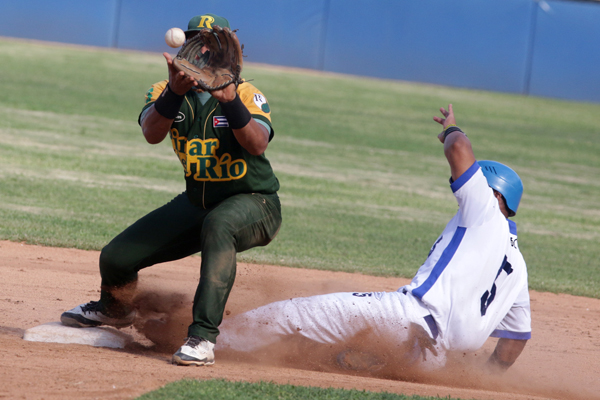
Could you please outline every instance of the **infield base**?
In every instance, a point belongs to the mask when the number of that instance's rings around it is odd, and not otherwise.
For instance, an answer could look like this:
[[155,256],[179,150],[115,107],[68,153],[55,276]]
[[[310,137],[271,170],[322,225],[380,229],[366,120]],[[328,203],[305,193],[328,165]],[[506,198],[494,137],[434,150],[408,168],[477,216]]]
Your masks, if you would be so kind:
[[110,327],[100,327],[78,328],[68,327],[59,322],[50,322],[26,330],[24,334],[23,339],[27,341],[60,343],[71,344],[80,344],[98,347],[123,348],[133,340],[131,336],[127,334]]

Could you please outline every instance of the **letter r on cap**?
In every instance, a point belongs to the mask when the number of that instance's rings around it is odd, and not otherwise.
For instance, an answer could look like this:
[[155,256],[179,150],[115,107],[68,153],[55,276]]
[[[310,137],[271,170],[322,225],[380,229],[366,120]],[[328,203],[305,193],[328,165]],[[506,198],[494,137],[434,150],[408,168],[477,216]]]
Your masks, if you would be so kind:
[[212,25],[210,25],[214,22],[214,18],[210,16],[202,16],[200,22],[198,26],[198,28],[205,28],[212,29]]

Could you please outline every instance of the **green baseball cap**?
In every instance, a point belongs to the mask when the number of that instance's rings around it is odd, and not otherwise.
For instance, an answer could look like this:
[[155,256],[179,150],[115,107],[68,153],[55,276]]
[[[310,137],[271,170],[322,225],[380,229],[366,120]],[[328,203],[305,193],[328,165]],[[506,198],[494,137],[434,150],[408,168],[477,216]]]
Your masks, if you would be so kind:
[[203,29],[212,29],[212,25],[217,25],[221,27],[231,28],[228,20],[222,17],[218,16],[214,14],[203,14],[193,17],[189,22],[187,31],[185,31],[187,37],[191,33],[199,31]]

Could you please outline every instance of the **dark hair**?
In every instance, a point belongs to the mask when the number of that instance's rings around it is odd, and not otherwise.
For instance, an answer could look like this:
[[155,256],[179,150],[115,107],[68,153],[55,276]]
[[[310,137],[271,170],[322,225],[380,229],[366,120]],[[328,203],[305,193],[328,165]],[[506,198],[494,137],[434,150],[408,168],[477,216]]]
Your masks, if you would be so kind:
[[516,215],[517,214],[508,207],[505,197],[498,191],[494,189],[493,188],[494,193],[496,193],[500,194],[501,197],[505,207],[508,213],[508,216],[511,217]]

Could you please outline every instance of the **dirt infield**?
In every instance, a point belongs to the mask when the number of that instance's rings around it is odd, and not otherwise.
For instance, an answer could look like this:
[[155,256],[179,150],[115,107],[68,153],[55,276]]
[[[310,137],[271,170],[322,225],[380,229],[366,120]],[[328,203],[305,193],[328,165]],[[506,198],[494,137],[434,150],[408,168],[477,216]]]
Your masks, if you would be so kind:
[[[600,399],[600,300],[564,295],[532,292],[533,337],[515,366],[499,379],[483,375],[479,368],[496,344],[492,338],[478,353],[453,355],[452,368],[432,376],[388,376],[345,373],[325,363],[306,362],[301,358],[278,354],[241,360],[230,354],[216,353],[217,361],[213,367],[178,367],[170,364],[172,350],[181,344],[190,315],[191,301],[199,275],[199,258],[195,257],[146,269],[140,273],[140,292],[144,301],[143,315],[134,328],[122,330],[134,336],[135,342],[123,350],[64,344],[28,342],[22,339],[25,329],[57,320],[62,312],[84,302],[98,299],[98,252],[43,247],[0,241],[0,378],[0,398],[19,399],[130,399],[170,382],[185,378],[269,381],[299,385],[344,388],[469,399]],[[408,282],[401,279],[372,277],[353,274],[307,270],[261,265],[239,264],[237,280],[225,313],[232,315],[275,300],[336,291],[375,291],[394,290]],[[158,345],[147,339],[140,331],[146,332]],[[165,321],[167,308],[171,318]]]

